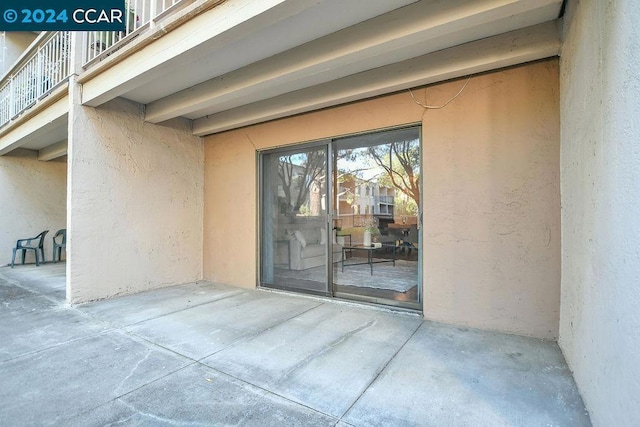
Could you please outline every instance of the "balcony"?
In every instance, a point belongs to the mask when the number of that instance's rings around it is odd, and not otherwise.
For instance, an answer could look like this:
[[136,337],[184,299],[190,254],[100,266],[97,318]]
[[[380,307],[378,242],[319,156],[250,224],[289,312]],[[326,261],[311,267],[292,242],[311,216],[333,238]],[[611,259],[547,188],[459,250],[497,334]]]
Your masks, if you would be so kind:
[[[0,129],[14,122],[26,112],[38,104],[67,81],[72,72],[72,58],[75,54],[71,49],[71,32],[43,32],[26,50],[0,82]],[[198,0],[126,0],[129,12],[125,17],[125,31],[101,32],[82,32],[79,37],[83,69],[86,70],[102,61],[131,42],[153,34],[157,26],[163,25],[161,21],[190,5],[197,7]]]
[[0,128],[6,125],[17,118],[24,112],[46,97],[53,91],[67,80],[70,74],[70,32],[50,32],[43,33],[37,38],[0,82]]
[[378,196],[376,201],[379,204],[386,204],[393,205],[394,203],[394,197],[392,196]]

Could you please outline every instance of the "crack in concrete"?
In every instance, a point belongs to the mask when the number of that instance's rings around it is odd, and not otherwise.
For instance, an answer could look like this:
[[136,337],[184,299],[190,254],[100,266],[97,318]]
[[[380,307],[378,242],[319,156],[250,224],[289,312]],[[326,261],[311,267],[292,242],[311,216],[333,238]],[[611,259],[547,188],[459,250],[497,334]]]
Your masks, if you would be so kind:
[[136,413],[132,415],[129,418],[133,417],[133,415],[138,414],[145,417],[149,418],[154,421],[166,423],[170,425],[183,426],[210,426],[210,423],[192,422],[180,420],[181,421],[176,421],[170,418],[160,416],[147,412],[143,411],[139,409],[134,405],[127,402],[123,400],[117,400],[126,406],[130,409]]
[[133,375],[140,365],[144,362],[151,356],[152,350],[150,347],[147,347],[146,355],[136,363],[129,373],[118,385],[115,389],[114,392],[115,395],[119,395],[120,393],[121,388],[128,379]]

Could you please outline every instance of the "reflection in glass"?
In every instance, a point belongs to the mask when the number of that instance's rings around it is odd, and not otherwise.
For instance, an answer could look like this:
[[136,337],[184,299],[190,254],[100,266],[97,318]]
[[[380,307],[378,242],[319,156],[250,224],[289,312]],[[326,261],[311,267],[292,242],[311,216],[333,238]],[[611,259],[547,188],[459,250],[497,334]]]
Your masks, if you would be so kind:
[[420,151],[419,128],[409,128],[341,139],[335,142],[334,159],[334,204],[335,208],[334,223],[338,227],[337,242],[341,247],[341,261],[333,267],[334,291],[341,296],[362,296],[377,299],[417,303],[420,297],[418,284],[420,244],[418,234],[419,229],[420,183]]
[[290,289],[296,289],[314,293],[327,294],[328,290],[326,266],[327,252],[327,217],[326,182],[327,156],[326,149],[322,147],[303,151],[267,154],[262,157],[263,178],[262,195],[262,260],[261,285]]

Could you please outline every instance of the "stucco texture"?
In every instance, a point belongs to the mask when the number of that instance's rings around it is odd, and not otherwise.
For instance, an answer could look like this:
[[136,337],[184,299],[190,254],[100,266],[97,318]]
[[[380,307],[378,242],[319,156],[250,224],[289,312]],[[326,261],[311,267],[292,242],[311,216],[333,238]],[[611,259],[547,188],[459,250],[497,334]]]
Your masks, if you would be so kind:
[[[558,77],[557,60],[485,75],[471,81],[463,96],[443,109],[427,111],[424,121],[423,183],[424,187],[424,314],[432,319],[553,339],[558,337],[560,266],[559,119]],[[427,100],[444,100],[460,86],[459,82],[430,87]]]
[[175,120],[161,126],[145,123],[142,106],[122,99],[117,99],[98,109],[74,105],[70,114],[69,160],[72,164],[69,195],[69,229],[67,299],[72,304],[199,280],[202,276],[203,151],[202,139],[192,136],[188,121]]
[[[209,280],[252,288],[257,284],[257,150],[403,125],[421,123],[423,135],[424,216],[422,261],[423,269],[424,317],[430,319],[551,339],[557,338],[560,294],[560,232],[558,62],[553,59],[472,77],[461,96],[443,109],[426,111],[415,103],[408,91],[210,136],[205,139],[204,277]],[[416,99],[435,105],[443,103],[460,90],[464,79],[414,90]]]
[[[18,149],[5,156],[0,157],[0,265],[8,264],[11,260],[12,248],[16,245],[16,240],[22,238],[33,237],[45,230],[49,230],[45,240],[45,257],[49,262],[52,258],[52,244],[51,240],[56,231],[66,227],[66,206],[67,164],[63,161],[42,162],[37,160],[37,152],[23,149]],[[35,262],[33,251],[27,251],[26,262]],[[20,252],[15,261],[21,262]]]
[[561,96],[562,252],[562,285],[560,335],[559,341],[595,426],[625,426],[638,425],[640,418],[640,147],[640,73],[640,35],[637,24],[640,20],[640,1],[621,2],[570,1],[567,10],[560,68]]

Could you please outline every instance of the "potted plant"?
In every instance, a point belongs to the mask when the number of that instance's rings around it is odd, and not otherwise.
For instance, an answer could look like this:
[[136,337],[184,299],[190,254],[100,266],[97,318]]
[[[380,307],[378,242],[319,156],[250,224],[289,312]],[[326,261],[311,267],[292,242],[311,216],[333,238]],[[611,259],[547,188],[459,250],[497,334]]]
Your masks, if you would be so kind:
[[363,246],[372,246],[372,240],[373,236],[379,237],[380,232],[377,226],[377,222],[376,218],[372,217],[368,218],[364,225],[365,227],[363,237]]

